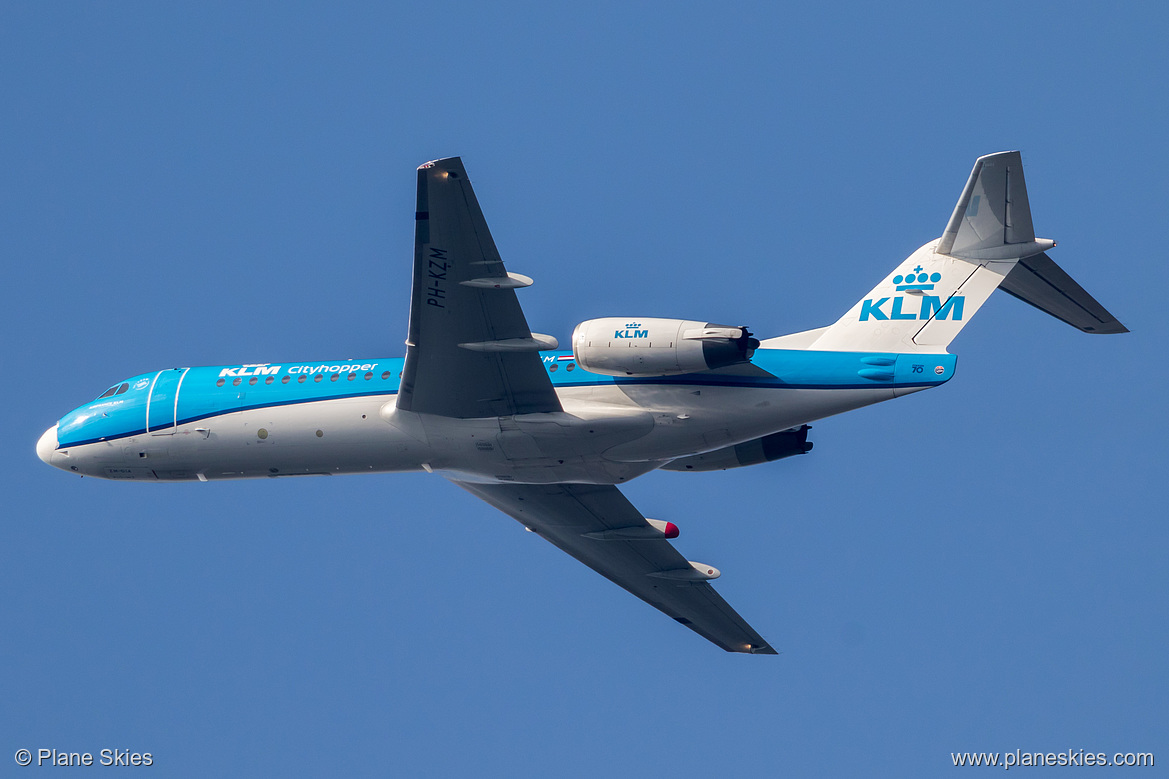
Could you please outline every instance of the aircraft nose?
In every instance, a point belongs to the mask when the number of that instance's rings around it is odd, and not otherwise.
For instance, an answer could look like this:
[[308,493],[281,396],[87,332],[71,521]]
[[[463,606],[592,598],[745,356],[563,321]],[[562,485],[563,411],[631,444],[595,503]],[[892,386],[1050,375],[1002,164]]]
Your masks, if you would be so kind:
[[36,451],[39,458],[47,464],[51,464],[51,458],[58,445],[57,432],[58,426],[54,425],[43,433],[36,445]]

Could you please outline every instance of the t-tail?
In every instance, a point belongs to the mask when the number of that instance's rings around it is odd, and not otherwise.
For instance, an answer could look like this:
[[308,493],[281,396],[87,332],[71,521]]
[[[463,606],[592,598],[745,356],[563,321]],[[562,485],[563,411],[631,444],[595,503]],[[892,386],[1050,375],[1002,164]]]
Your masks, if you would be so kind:
[[942,236],[917,250],[841,318],[802,348],[827,351],[942,353],[997,287],[1084,332],[1102,334],[1129,332],[1045,253],[1056,242],[1035,237],[1019,151],[1008,151],[979,157]]

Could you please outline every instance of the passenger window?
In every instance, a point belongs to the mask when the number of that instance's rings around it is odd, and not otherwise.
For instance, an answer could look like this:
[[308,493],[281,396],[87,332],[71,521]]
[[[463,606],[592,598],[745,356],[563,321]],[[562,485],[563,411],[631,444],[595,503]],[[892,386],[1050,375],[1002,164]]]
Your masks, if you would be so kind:
[[385,371],[381,376],[382,380],[386,380],[391,377],[391,372],[389,371]]
[[368,381],[372,378],[373,374],[372,372],[366,372],[364,376],[364,380]]
[[225,379],[221,378],[217,380],[216,385],[218,387],[223,387],[225,383]]
[[307,376],[303,374],[298,377],[298,383],[304,383],[306,380]]
[[257,377],[252,376],[249,380],[249,385],[256,385],[258,381]]
[[285,384],[289,383],[290,379],[290,375],[286,375],[281,378],[281,383]]
[[556,372],[558,368],[557,364],[553,363],[554,364],[551,364],[549,368],[550,372]]
[[233,386],[238,386],[241,384],[242,380],[241,378],[236,378],[232,381]]
[[348,376],[348,381],[352,381],[356,378],[357,374],[355,372],[351,372]]
[[338,380],[340,374],[339,373],[335,373],[331,375],[330,380],[334,382]]
[[567,372],[568,371],[572,371],[576,368],[575,363],[570,362],[566,367]]
[[317,373],[314,377],[314,382],[321,382],[323,378],[323,374]]
[[267,384],[271,384],[275,381],[273,376],[270,376],[266,377],[265,382]]

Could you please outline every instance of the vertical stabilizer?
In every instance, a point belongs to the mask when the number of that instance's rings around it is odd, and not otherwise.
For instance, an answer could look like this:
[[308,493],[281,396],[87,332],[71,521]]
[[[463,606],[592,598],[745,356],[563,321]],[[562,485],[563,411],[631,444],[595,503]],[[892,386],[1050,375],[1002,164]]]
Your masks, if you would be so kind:
[[808,347],[815,350],[941,353],[1011,271],[1016,261],[972,261],[937,253],[935,240],[917,250]]
[[978,158],[946,228],[936,248],[937,253],[970,259],[1006,260],[1030,256],[1054,247],[1054,241],[1036,240],[1020,155],[1017,150],[992,154]]
[[1053,241],[1035,238],[1019,152],[1009,151],[979,157],[941,238],[918,249],[814,342],[809,348],[830,351],[942,352],[1013,269],[1020,258],[1036,255],[1055,245]]

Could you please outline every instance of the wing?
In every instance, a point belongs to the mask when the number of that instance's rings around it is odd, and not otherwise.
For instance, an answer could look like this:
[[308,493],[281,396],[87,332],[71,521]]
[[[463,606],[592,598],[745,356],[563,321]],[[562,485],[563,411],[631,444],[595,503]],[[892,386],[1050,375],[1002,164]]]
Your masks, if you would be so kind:
[[459,157],[427,163],[418,169],[415,253],[407,354],[397,404],[403,410],[461,418],[501,416],[563,410],[537,352],[557,347],[555,338],[532,334],[516,297],[515,288],[531,285],[531,279],[506,272]]
[[[573,484],[487,484],[454,482],[504,512],[589,567],[729,652],[777,654],[706,581],[695,578],[696,571],[614,486]],[[622,540],[640,535],[639,540]]]

